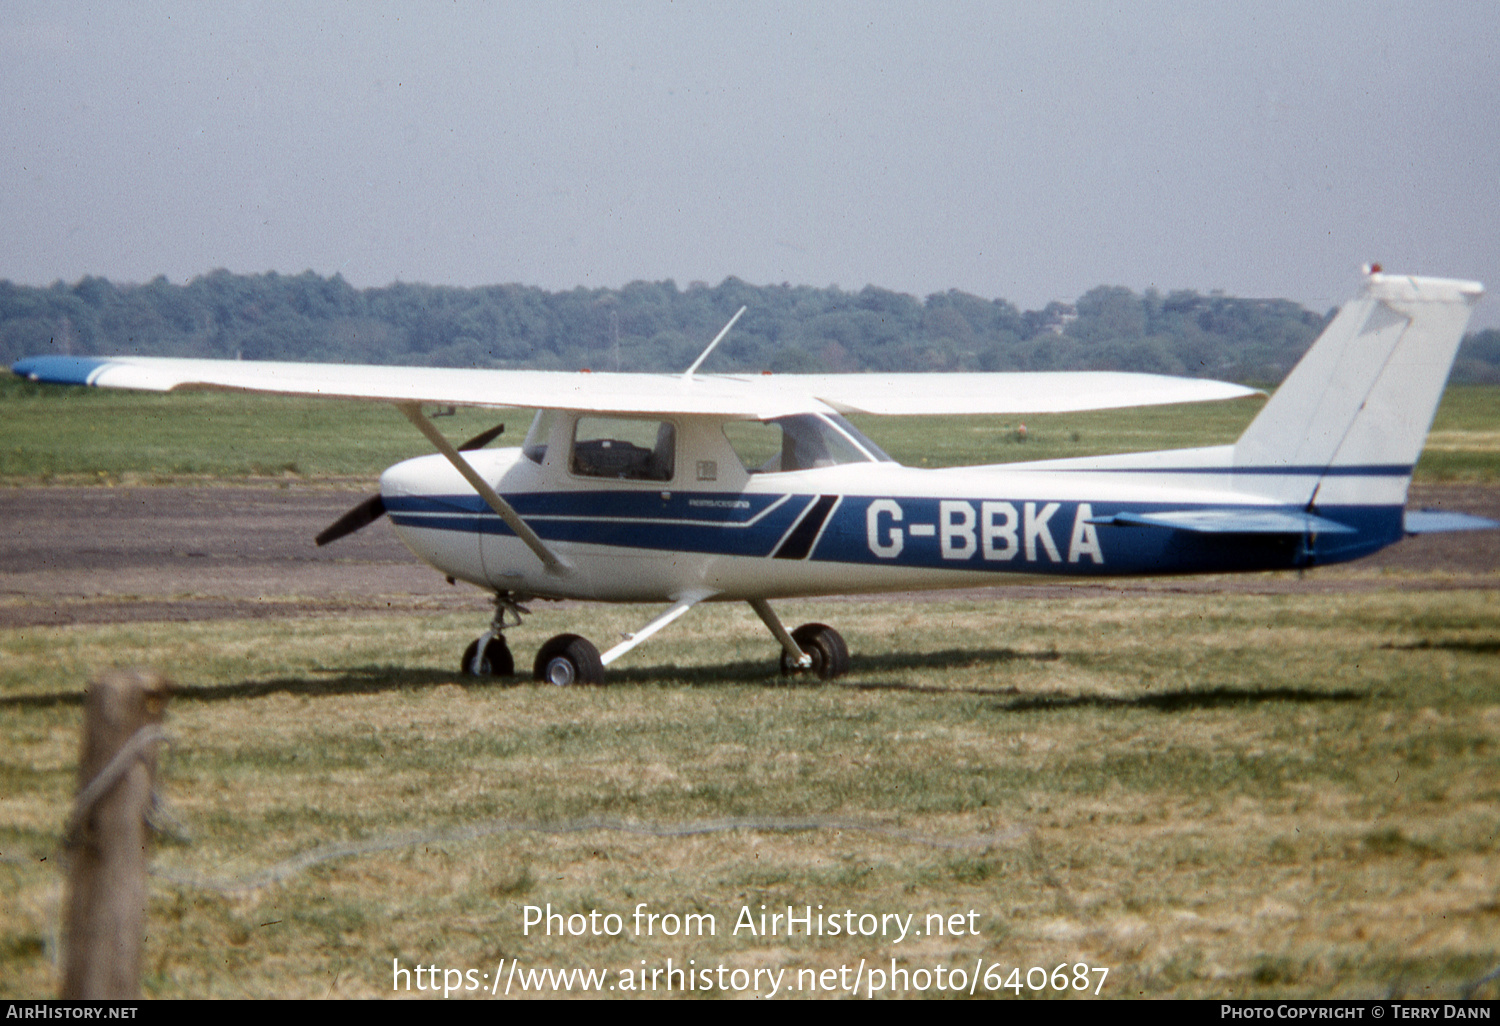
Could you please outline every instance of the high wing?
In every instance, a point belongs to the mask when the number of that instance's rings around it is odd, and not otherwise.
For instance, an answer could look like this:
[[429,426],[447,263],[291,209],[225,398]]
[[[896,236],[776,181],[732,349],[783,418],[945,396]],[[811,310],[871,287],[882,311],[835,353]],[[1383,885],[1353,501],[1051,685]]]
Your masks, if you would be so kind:
[[464,369],[168,358],[132,356],[100,357],[38,356],[15,363],[14,372],[35,381],[137,390],[216,389],[302,396],[493,407],[546,408],[605,413],[712,415],[743,419],[766,419],[801,413],[940,414],[1034,414],[1208,401],[1260,394],[1254,389],[1217,381],[1121,372],[1055,372],[776,375],[684,375]]
[[1009,372],[1001,373],[919,373],[796,375],[762,380],[785,382],[781,387],[804,391],[839,412],[887,415],[954,415],[1058,413],[1220,400],[1265,394],[1255,389],[1221,381],[1124,372]]

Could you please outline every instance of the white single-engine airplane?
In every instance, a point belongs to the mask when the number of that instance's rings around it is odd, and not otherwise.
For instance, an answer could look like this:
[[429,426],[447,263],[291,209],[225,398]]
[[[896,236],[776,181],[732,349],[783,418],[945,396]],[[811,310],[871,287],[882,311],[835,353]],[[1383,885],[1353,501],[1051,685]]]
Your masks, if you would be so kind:
[[[747,601],[780,643],[782,672],[808,671],[830,680],[849,670],[848,648],[836,630],[815,622],[788,632],[768,603],[785,597],[984,585],[1006,578],[1159,575],[1300,568],[1357,559],[1415,533],[1498,525],[1461,514],[1404,512],[1407,488],[1481,285],[1475,282],[1385,274],[1372,267],[1357,298],[1346,304],[1235,444],[1208,448],[945,469],[917,469],[896,464],[841,414],[1027,414],[1212,400],[1252,394],[1253,390],[1219,382],[1122,373],[708,375],[697,372],[733,319],[682,376],[357,366],[133,357],[32,357],[14,364],[14,372],[37,381],[147,390],[206,388],[394,402],[440,452],[386,469],[379,491],[318,537],[321,545],[387,515],[410,550],[441,572],[494,592],[494,622],[462,655],[466,673],[510,675],[515,667],[505,637],[532,598],[669,603],[665,612],[602,654],[586,639],[566,633],[544,643],[534,661],[534,677],[555,684],[604,683],[604,668],[703,601]],[[485,451],[494,431],[453,448],[421,411],[422,403],[538,409],[522,447]]]

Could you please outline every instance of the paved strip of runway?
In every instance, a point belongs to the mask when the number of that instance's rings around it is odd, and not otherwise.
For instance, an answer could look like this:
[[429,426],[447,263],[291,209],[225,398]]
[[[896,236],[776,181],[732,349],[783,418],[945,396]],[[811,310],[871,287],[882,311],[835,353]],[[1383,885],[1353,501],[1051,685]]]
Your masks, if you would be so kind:
[[449,586],[442,576],[413,557],[386,523],[377,524],[320,550],[312,538],[366,494],[292,485],[288,487],[46,487],[0,490],[0,626],[146,620],[189,620],[316,614],[382,609],[489,609],[489,602],[476,588]]
[[[29,487],[0,490],[0,627],[157,620],[200,620],[391,611],[429,612],[473,610],[481,620],[491,608],[484,593],[467,585],[452,586],[407,551],[385,522],[319,550],[312,537],[363,497],[364,493],[293,484],[285,487]],[[1066,585],[1019,585],[959,594],[1021,597],[1175,591],[1297,592],[1365,590],[1378,587],[1500,589],[1500,530],[1411,538],[1363,562],[1309,572]],[[1466,511],[1500,520],[1500,486],[1416,486],[1411,505]],[[902,595],[916,601],[955,594]]]

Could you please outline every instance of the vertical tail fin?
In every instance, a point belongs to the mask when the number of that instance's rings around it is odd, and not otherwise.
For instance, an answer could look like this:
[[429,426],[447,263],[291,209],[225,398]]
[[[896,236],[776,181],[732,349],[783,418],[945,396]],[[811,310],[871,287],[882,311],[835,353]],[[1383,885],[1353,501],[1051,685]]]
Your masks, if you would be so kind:
[[1478,282],[1368,272],[1362,293],[1342,308],[1234,446],[1235,488],[1292,504],[1403,504],[1413,467],[1421,451],[1474,304],[1484,291]]

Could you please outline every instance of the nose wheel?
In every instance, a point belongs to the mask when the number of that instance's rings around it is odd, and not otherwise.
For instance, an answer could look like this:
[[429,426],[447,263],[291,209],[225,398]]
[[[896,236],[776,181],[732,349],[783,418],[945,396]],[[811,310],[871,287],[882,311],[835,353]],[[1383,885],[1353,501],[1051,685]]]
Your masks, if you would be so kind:
[[487,640],[477,639],[469,644],[464,653],[461,668],[464,674],[475,677],[510,676],[514,674],[514,658],[504,637],[492,637]]
[[530,611],[521,603],[521,597],[509,592],[501,592],[495,594],[495,612],[488,630],[468,645],[462,657],[461,673],[476,677],[508,677],[514,674],[514,660],[504,635],[505,629],[521,625],[521,615]]

